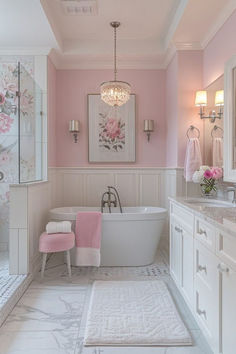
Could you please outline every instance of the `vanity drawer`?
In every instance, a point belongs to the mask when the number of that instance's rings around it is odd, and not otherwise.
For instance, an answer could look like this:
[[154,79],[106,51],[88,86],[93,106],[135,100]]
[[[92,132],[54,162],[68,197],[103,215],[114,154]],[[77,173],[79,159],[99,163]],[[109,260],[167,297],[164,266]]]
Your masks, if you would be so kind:
[[209,343],[214,352],[219,352],[219,295],[217,291],[215,293],[210,289],[208,287],[204,282],[202,282],[200,278],[197,278],[195,288],[195,310],[196,318],[198,322],[200,327],[206,336]]
[[184,227],[185,226],[191,231],[193,232],[194,220],[194,215],[189,212],[183,208],[182,208],[174,203],[171,203],[171,215],[175,216],[175,217],[180,220]]
[[210,251],[205,247],[203,246],[201,242],[195,239],[194,246],[194,253],[195,251],[194,260],[194,271],[195,279],[197,279],[205,284],[212,293],[213,295],[216,291],[217,293],[218,279],[218,274],[217,267],[219,263],[219,258]]
[[236,237],[234,237],[222,231],[218,230],[217,229],[216,236],[216,253],[222,261],[226,263],[228,265],[235,271],[236,271]]
[[208,223],[197,217],[195,219],[195,238],[201,242],[203,244],[209,249],[213,252],[215,253],[215,232],[214,227],[208,224]]

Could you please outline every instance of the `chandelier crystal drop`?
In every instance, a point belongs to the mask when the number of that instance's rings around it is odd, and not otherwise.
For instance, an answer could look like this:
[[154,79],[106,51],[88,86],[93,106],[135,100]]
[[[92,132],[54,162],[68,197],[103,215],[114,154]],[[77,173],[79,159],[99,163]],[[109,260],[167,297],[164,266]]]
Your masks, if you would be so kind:
[[126,82],[121,81],[117,81],[117,68],[116,47],[116,29],[120,26],[120,22],[114,21],[116,22],[111,22],[110,24],[114,29],[114,81],[110,81],[102,83],[100,87],[101,97],[102,100],[106,103],[111,106],[121,106],[127,102],[129,100],[131,91],[131,86]]

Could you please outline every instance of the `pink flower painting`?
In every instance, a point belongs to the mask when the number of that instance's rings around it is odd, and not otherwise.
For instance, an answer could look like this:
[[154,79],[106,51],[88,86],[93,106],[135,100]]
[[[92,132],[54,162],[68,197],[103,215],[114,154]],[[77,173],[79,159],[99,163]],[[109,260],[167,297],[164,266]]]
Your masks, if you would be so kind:
[[0,113],[0,133],[5,133],[9,131],[13,122],[15,121],[9,116],[4,113]]
[[100,113],[99,134],[99,146],[107,150],[117,152],[121,150],[125,147],[125,124],[120,118],[116,118],[107,116]]

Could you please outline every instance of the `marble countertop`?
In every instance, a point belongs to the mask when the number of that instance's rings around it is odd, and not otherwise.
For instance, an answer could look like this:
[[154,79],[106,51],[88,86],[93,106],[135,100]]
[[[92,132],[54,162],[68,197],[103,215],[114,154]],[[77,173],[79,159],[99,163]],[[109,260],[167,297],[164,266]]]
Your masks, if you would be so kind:
[[[218,207],[200,206],[193,203],[187,203],[188,199],[193,200],[195,198],[175,197],[170,197],[169,200],[178,204],[185,209],[189,211],[195,215],[200,217],[214,226],[231,235],[236,237],[236,205],[231,207]],[[201,200],[198,197],[197,200]]]

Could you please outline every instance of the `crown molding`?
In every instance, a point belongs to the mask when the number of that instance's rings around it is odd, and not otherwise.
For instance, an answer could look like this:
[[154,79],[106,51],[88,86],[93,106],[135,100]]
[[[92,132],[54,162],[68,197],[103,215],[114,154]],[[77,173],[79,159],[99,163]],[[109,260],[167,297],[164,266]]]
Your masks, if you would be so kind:
[[201,50],[203,49],[201,43],[199,42],[175,42],[174,45],[177,51],[178,50],[184,51],[191,50]]
[[165,69],[166,69],[174,57],[176,53],[177,50],[176,49],[175,45],[172,44],[168,49],[166,52],[166,53],[163,64],[164,68]]
[[206,47],[220,29],[236,9],[236,0],[231,0],[228,4],[220,14],[220,15],[217,19],[217,20],[206,35],[204,39],[203,39],[201,43],[202,49],[205,49]]
[[181,1],[176,11],[173,19],[171,22],[170,26],[166,35],[164,39],[164,50],[166,51],[168,48],[170,44],[174,34],[184,13],[186,7],[189,1],[190,0],[181,0]]
[[[55,50],[52,50],[49,55],[49,56],[55,67],[59,70],[86,70],[107,69],[114,70],[113,62],[110,58],[102,57],[98,58],[96,57],[86,56],[82,57],[78,55],[71,55],[65,54]],[[137,56],[138,57],[128,57],[124,59],[119,60],[119,69],[144,69],[148,70],[159,69],[164,69],[163,60],[163,53],[149,58]]]
[[16,56],[27,55],[35,56],[42,55],[49,55],[51,48],[47,47],[10,47],[12,48],[6,47],[0,47],[0,55],[12,55]]
[[187,42],[176,42],[178,43],[173,43],[167,50],[164,58],[163,67],[164,68],[166,69],[172,60],[175,55],[177,51],[186,51],[197,50],[201,50],[203,49],[200,42],[191,42],[193,43]]
[[[189,43],[185,42],[178,42],[171,45],[167,50],[165,54],[160,53],[159,55],[153,56],[149,58],[137,56],[119,60],[119,69],[142,69],[146,70],[165,69],[167,67],[177,51],[202,50],[202,45],[198,42]],[[80,70],[113,69],[113,62],[110,58],[102,57],[98,58],[89,56],[82,57],[78,55],[72,55],[63,53],[54,49],[50,52],[49,56],[55,67],[59,70]]]
[[48,4],[47,0],[40,0],[40,3],[51,28],[51,29],[53,33],[59,49],[63,50],[63,42],[61,33],[59,28],[54,18],[50,8]]

